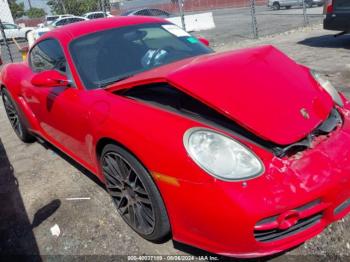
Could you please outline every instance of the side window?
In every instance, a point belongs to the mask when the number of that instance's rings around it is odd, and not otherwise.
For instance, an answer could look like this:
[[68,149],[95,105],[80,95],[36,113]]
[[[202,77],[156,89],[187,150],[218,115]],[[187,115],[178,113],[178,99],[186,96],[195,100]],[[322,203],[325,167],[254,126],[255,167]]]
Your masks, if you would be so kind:
[[104,18],[104,14],[102,13],[96,13],[95,16],[96,20],[98,18]]
[[332,1],[336,3],[334,3],[336,11],[337,10],[349,10],[350,8],[350,2],[347,0],[338,0],[336,1]]
[[157,9],[150,9],[150,11],[153,16],[162,17],[168,17],[169,15],[165,12],[161,10]]
[[59,20],[58,22],[56,22],[55,26],[62,26],[66,24],[67,24],[68,19],[63,19]]
[[143,9],[141,10],[136,12],[135,15],[140,16],[152,16],[151,11],[150,13],[149,9]]
[[63,24],[63,20],[60,20],[54,23],[56,24],[53,26],[62,26]]
[[18,28],[17,25],[11,24],[4,24],[4,28],[7,29],[17,29]]
[[78,18],[74,18],[73,20],[72,18],[72,23],[83,21],[84,21],[84,19]]
[[52,70],[54,69],[64,73],[66,73],[66,61],[62,50],[57,40],[53,39],[48,39],[38,43],[38,44],[34,46],[30,53],[29,60],[31,68],[36,72],[39,72],[47,70]]

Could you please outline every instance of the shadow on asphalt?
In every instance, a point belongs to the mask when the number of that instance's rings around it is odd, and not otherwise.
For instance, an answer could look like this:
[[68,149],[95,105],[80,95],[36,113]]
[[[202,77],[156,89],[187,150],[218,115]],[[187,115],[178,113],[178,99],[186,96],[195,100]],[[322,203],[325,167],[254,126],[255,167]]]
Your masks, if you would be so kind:
[[99,186],[105,190],[106,190],[105,184],[101,182],[97,177],[97,176],[92,173],[84,167],[78,163],[70,157],[49,143],[39,138],[37,142],[47,150],[50,150],[56,154],[78,170],[83,174],[94,182]]
[[[39,250],[32,230],[32,226],[30,222],[19,190],[19,186],[16,177],[14,176],[13,169],[9,161],[4,147],[0,138],[0,261],[11,260],[13,261],[18,259],[32,261],[41,261]],[[45,216],[40,219],[45,221]],[[15,254],[16,258],[13,257]]]
[[57,199],[55,199],[48,204],[39,209],[35,214],[33,219],[32,226],[33,229],[38,226],[43,222],[49,217],[54,214],[61,204],[61,201]]
[[337,48],[350,49],[350,35],[344,35],[335,37],[334,35],[324,35],[320,36],[308,38],[297,43],[299,44],[308,46],[312,47],[323,48]]

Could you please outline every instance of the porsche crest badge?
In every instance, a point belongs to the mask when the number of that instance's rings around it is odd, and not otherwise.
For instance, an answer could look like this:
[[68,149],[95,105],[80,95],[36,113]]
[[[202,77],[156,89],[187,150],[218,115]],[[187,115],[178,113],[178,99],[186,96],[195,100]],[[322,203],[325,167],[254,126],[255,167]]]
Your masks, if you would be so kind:
[[300,111],[301,115],[306,119],[310,119],[310,116],[307,110],[308,109],[302,108]]

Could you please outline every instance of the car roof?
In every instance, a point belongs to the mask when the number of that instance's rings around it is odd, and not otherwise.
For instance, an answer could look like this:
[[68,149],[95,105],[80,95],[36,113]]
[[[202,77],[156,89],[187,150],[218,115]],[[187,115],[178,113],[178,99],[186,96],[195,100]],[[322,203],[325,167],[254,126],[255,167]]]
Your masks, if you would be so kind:
[[141,24],[146,23],[169,23],[168,21],[163,19],[154,17],[134,16],[127,16],[123,17],[119,17],[101,18],[102,19],[88,20],[74,23],[66,25],[60,28],[57,28],[51,31],[44,35],[43,39],[51,37],[60,38],[60,37],[70,35],[71,38],[76,38],[88,34],[96,32],[115,28],[128,26]]

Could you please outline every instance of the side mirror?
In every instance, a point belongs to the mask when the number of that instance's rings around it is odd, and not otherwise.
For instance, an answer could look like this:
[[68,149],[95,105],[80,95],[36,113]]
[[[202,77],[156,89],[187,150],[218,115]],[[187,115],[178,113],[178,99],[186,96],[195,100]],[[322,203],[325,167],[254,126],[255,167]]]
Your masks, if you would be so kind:
[[205,45],[209,47],[210,45],[210,44],[209,40],[205,39],[207,38],[199,37],[198,40]]
[[55,70],[51,70],[47,71],[43,71],[38,73],[32,78],[31,82],[34,86],[41,87],[68,87],[72,84],[71,83],[66,76]]

